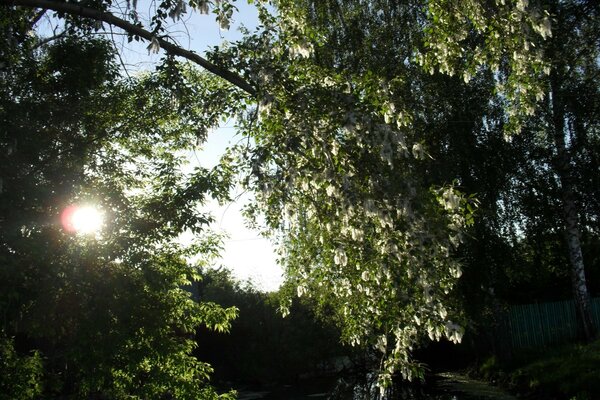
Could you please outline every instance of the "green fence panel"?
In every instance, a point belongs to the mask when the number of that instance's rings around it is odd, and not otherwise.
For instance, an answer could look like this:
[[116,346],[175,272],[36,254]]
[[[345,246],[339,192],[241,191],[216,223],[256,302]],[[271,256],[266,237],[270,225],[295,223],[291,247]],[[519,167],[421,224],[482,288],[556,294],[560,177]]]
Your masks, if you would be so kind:
[[594,325],[597,330],[600,330],[600,298],[595,298],[591,300],[592,317]]
[[[565,342],[575,339],[578,334],[578,326],[574,301],[563,301],[561,302],[541,303],[511,306],[508,313],[507,319],[509,331],[507,335],[512,348],[526,348],[543,347],[547,345]],[[600,298],[593,298],[591,304],[592,318],[596,328],[600,330]]]

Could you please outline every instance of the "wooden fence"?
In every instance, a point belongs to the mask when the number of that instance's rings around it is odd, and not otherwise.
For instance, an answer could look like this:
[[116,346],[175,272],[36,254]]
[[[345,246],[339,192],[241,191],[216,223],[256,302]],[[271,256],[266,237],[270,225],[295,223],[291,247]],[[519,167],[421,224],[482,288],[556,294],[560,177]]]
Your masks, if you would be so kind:
[[[578,325],[574,301],[568,301],[511,306],[508,312],[506,323],[507,332],[505,332],[510,345],[513,349],[532,348],[537,348],[552,344],[568,342],[579,336]],[[595,298],[591,300],[592,318],[596,329],[600,329],[600,298]]]

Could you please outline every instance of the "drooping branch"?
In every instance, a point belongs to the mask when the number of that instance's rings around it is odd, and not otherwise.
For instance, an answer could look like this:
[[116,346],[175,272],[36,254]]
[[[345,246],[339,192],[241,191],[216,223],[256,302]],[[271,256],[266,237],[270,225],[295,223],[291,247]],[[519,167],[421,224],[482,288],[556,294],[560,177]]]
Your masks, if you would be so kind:
[[256,89],[237,74],[214,64],[192,51],[187,50],[160,37],[156,37],[149,31],[139,26],[118,17],[109,12],[95,9],[79,5],[75,3],[67,3],[48,0],[0,0],[0,4],[7,6],[17,6],[46,9],[91,19],[104,22],[117,27],[132,35],[141,37],[149,41],[157,40],[161,48],[169,54],[182,57],[199,65],[210,72],[224,79],[253,96],[256,95]]

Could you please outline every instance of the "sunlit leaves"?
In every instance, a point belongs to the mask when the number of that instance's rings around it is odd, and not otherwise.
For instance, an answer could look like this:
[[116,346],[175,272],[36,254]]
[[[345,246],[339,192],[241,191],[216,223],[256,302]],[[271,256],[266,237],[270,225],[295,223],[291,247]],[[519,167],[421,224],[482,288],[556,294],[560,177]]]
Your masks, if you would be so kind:
[[541,5],[524,0],[512,1],[499,0],[487,3],[475,0],[456,2],[441,0],[427,2],[427,16],[428,24],[425,31],[425,49],[417,54],[418,62],[432,74],[437,70],[445,74],[461,76],[467,84],[481,69],[490,69],[496,75],[498,92],[507,98],[509,119],[505,129],[508,135],[518,133],[525,117],[532,115],[536,103],[544,97],[544,77],[549,74],[548,58],[543,52],[543,42],[552,36],[551,16]]
[[[410,353],[426,335],[438,341],[443,335],[457,341],[460,328],[450,319],[446,299],[460,273],[460,266],[449,255],[461,240],[461,232],[466,226],[464,195],[448,185],[439,191],[443,204],[438,204],[436,192],[423,185],[415,171],[427,157],[424,144],[416,141],[409,124],[391,105],[393,96],[384,88],[361,87],[364,81],[360,77],[350,85],[364,90],[362,97],[349,90],[344,80],[316,66],[306,66],[301,71],[290,67],[288,80],[283,84],[296,88],[292,96],[275,84],[270,85],[268,93],[275,98],[268,108],[259,108],[260,124],[248,126],[248,133],[255,138],[256,146],[246,154],[252,188],[256,189],[257,206],[249,211],[265,217],[268,231],[281,241],[281,260],[285,267],[288,281],[296,285],[297,296],[312,296],[324,304],[333,305],[336,319],[342,327],[344,340],[351,344],[373,346],[383,349],[385,361],[381,377],[383,383],[397,370],[410,379],[420,376],[420,367],[411,360]],[[382,337],[387,338],[388,347],[381,346]],[[382,95],[390,99],[387,103],[379,101]]]
[[41,380],[43,372],[42,359],[38,352],[34,352],[30,355],[21,355],[15,350],[14,339],[7,337],[3,329],[0,333],[0,370],[2,373],[0,377],[0,390],[3,397],[7,399],[22,400],[28,400],[38,397],[42,391],[42,384]]
[[[334,318],[341,324],[344,341],[356,345],[373,346],[383,353],[381,384],[387,384],[396,370],[409,379],[421,376],[422,369],[411,358],[411,352],[424,338],[460,340],[463,330],[457,323],[460,317],[447,299],[461,272],[461,266],[450,255],[461,242],[464,228],[471,222],[474,202],[449,184],[432,188],[420,170],[426,166],[429,158],[426,132],[420,132],[415,124],[425,118],[409,107],[414,96],[408,78],[384,76],[381,66],[370,59],[355,58],[356,64],[342,70],[324,61],[328,56],[352,59],[351,50],[340,43],[319,47],[332,37],[337,20],[318,20],[320,12],[328,8],[319,4],[315,16],[297,3],[280,2],[279,35],[240,45],[264,51],[256,62],[261,90],[258,109],[250,111],[246,120],[240,120],[240,129],[254,139],[254,147],[242,148],[240,164],[248,170],[247,184],[256,191],[256,203],[248,209],[249,215],[265,217],[266,229],[280,244],[280,254],[289,282],[296,286],[296,295],[313,297],[334,309]],[[418,68],[409,59],[394,66],[396,72],[418,75]],[[374,35],[366,47],[377,48],[385,39]],[[397,50],[412,54],[415,42],[406,42]],[[381,56],[372,51],[373,60]],[[375,12],[368,17],[380,18]]]
[[235,307],[230,307],[225,309],[214,303],[204,302],[200,304],[201,317],[204,324],[208,327],[219,332],[229,332],[231,325],[231,321],[238,316],[238,309]]
[[[445,146],[435,141],[434,131],[453,129],[448,113],[435,110],[438,98],[455,94],[440,91],[436,80],[448,79],[449,87],[470,84],[485,75],[495,79],[498,98],[507,103],[504,130],[513,134],[543,95],[540,79],[548,72],[541,45],[552,35],[549,14],[524,0],[514,2],[452,1],[347,1],[340,7],[339,1],[279,0],[277,18],[268,15],[261,6],[262,31],[247,35],[242,42],[211,53],[214,63],[239,71],[258,88],[256,103],[214,80],[200,78],[187,70],[183,79],[169,58],[155,78],[146,79],[129,101],[127,117],[137,111],[154,136],[140,134],[140,144],[123,137],[121,145],[125,152],[107,146],[102,151],[148,165],[143,174],[159,178],[157,183],[140,180],[136,188],[144,194],[134,199],[142,211],[128,215],[133,234],[123,248],[139,240],[156,245],[183,228],[198,231],[208,220],[194,215],[190,204],[203,200],[206,187],[223,196],[218,176],[231,177],[238,165],[246,173],[245,184],[256,193],[256,202],[247,210],[259,221],[264,217],[266,231],[279,241],[281,259],[298,296],[312,296],[332,306],[348,343],[372,346],[383,353],[381,383],[386,384],[397,369],[408,379],[420,376],[420,368],[411,359],[410,354],[423,338],[461,340],[460,315],[450,302],[450,293],[463,269],[452,256],[464,237],[464,230],[473,220],[474,202],[446,177],[438,181],[431,176],[432,149]],[[199,170],[189,181],[176,176],[177,162],[167,150],[182,147],[192,132],[177,122],[184,120],[195,127],[199,141],[222,114],[239,113],[239,128],[250,140],[222,162],[223,174]],[[183,2],[161,1],[150,24],[156,36],[164,34],[164,20],[180,18],[186,10]],[[188,4],[202,13],[214,12],[219,26],[228,29],[234,8],[229,1],[193,1]],[[108,171],[114,164],[98,159],[98,165]],[[164,146],[154,144],[158,140],[167,140]],[[439,72],[459,79],[440,77]],[[158,50],[155,43],[148,50]],[[192,106],[194,99],[201,109]]]

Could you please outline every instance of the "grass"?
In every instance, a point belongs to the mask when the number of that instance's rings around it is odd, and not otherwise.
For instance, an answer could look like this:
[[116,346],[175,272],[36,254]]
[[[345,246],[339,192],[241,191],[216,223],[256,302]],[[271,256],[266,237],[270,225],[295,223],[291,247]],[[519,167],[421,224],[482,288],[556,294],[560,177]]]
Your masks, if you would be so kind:
[[488,379],[508,388],[513,392],[523,397],[539,399],[551,399],[584,400],[600,399],[600,339],[588,344],[573,344],[535,351],[523,351],[515,356],[509,361],[500,362],[494,357],[490,358],[479,367],[479,374]]

